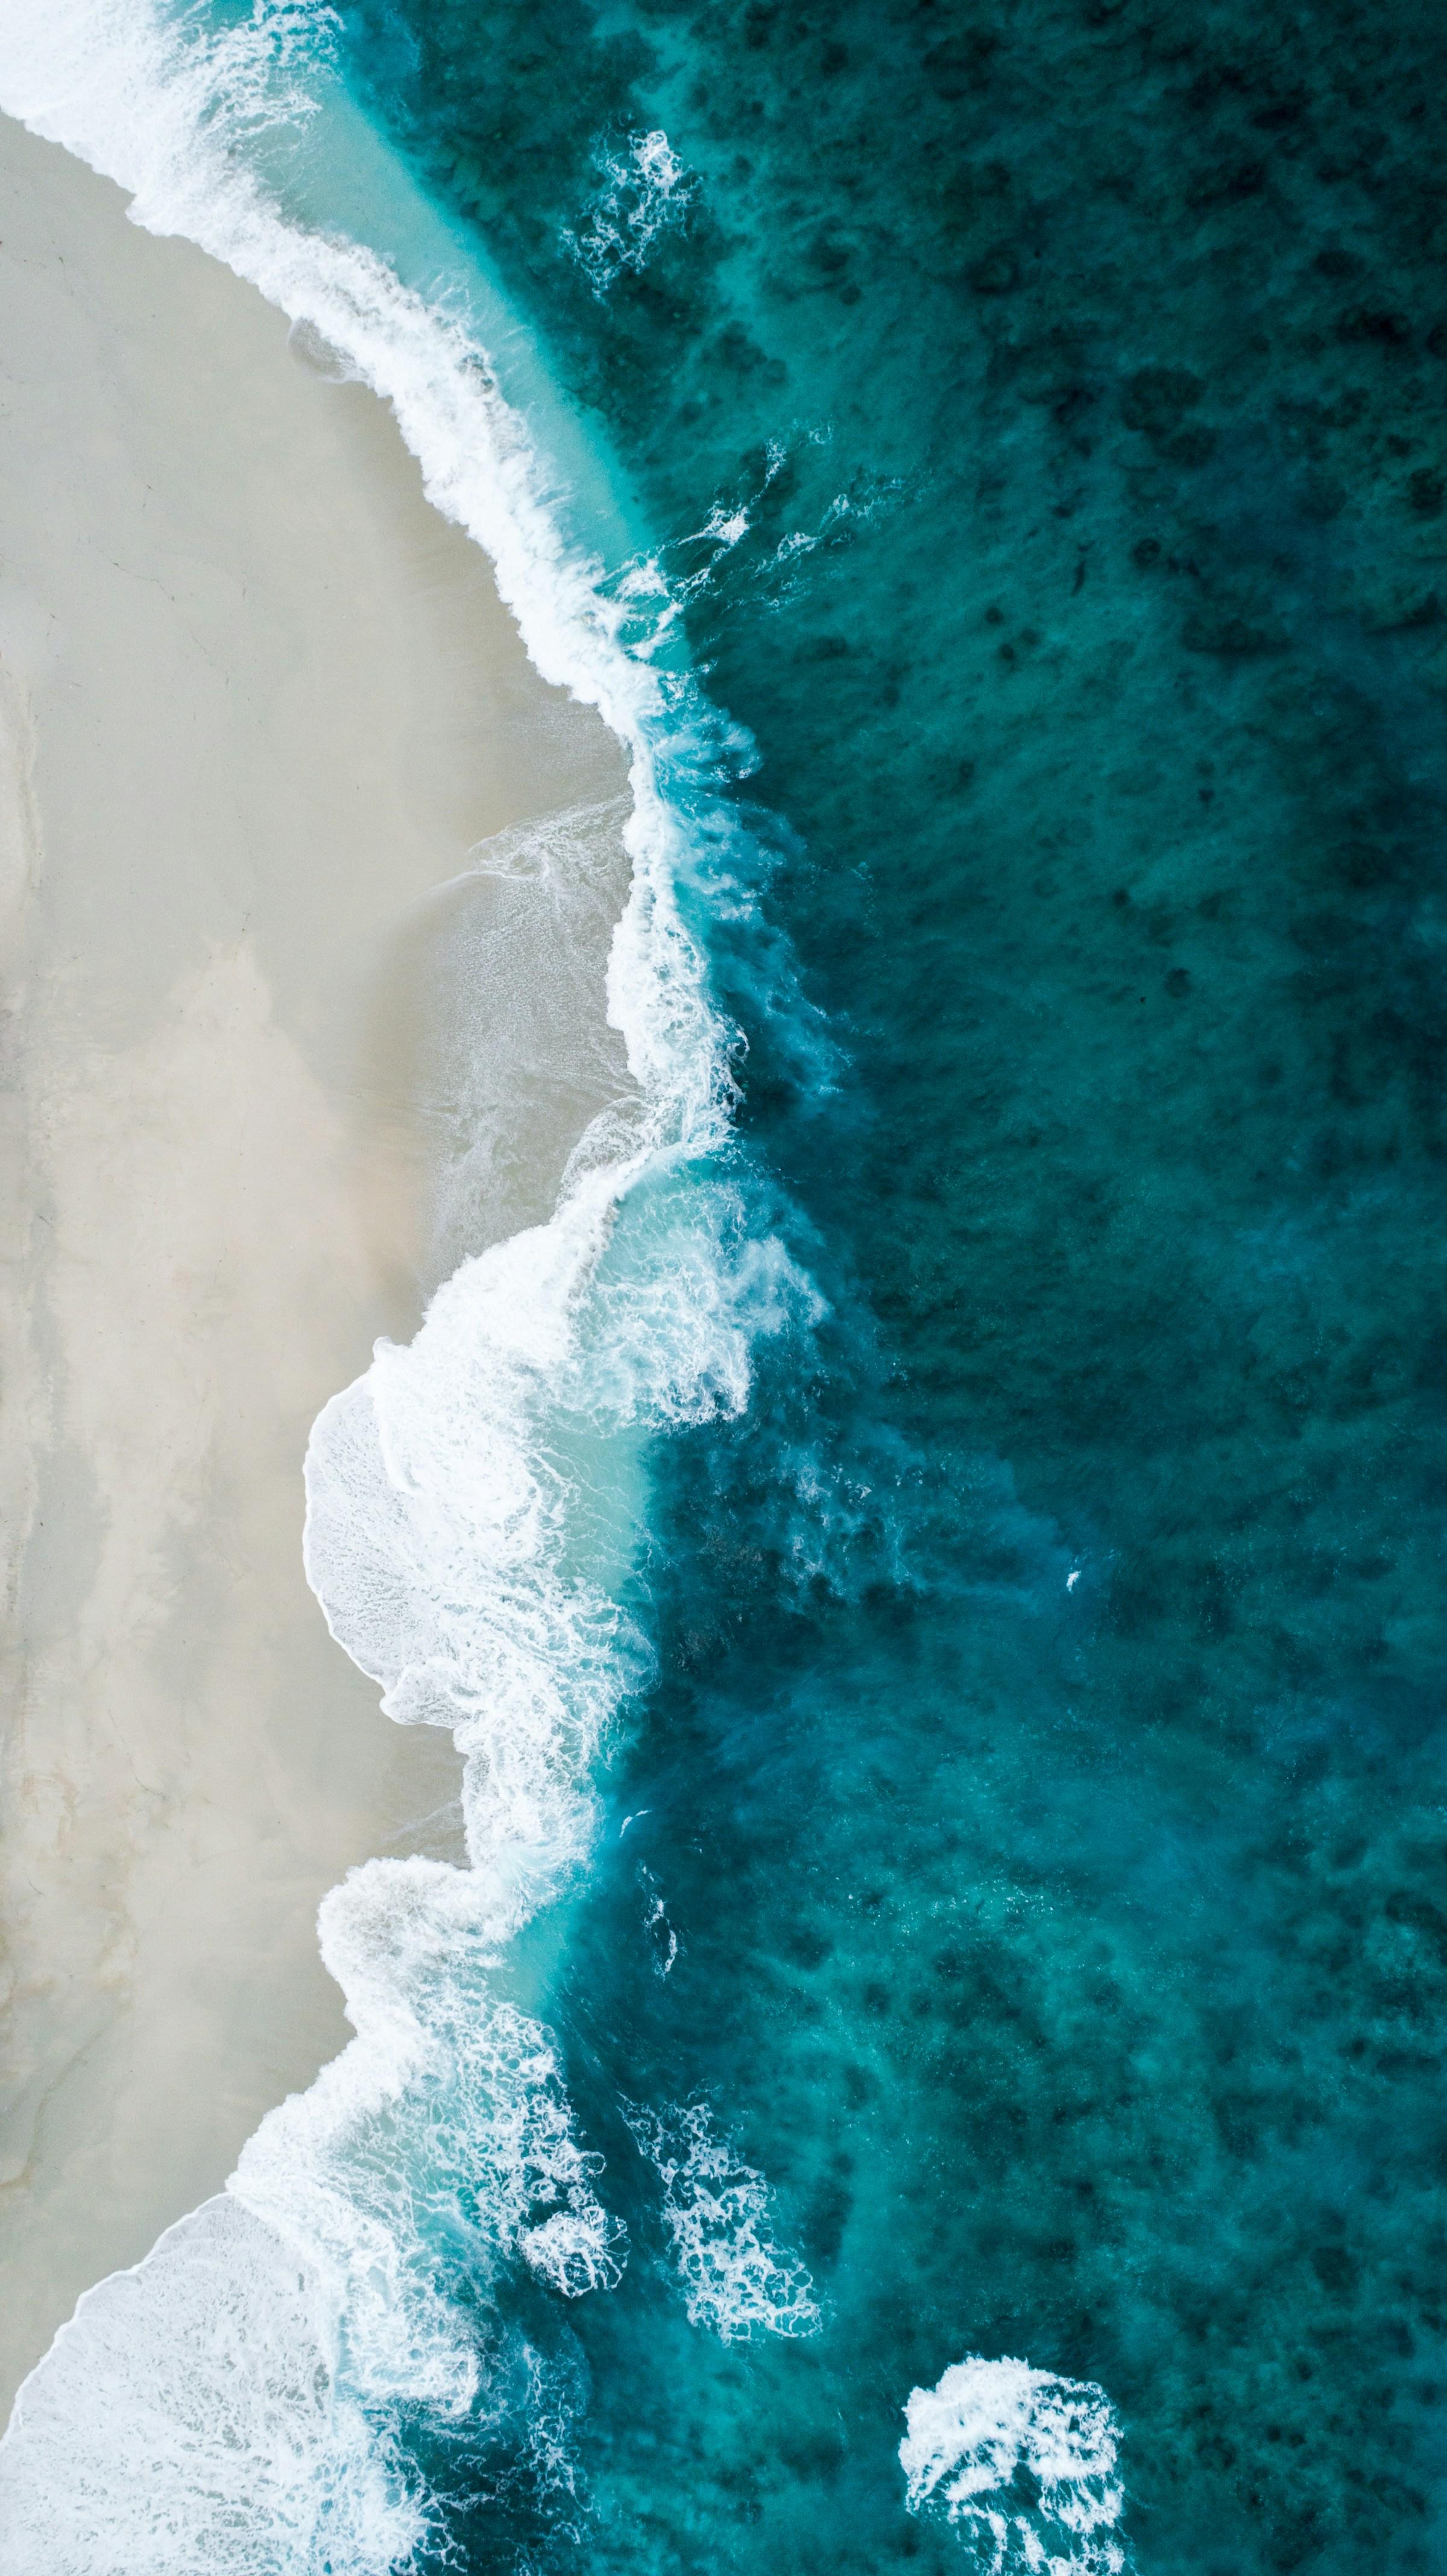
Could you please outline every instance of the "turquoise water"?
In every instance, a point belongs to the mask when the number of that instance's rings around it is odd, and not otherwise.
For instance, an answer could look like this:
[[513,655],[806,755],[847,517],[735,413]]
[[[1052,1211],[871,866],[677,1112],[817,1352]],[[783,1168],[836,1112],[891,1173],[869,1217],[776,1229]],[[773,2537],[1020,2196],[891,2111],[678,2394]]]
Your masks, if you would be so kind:
[[[623,1196],[563,1394],[536,1415],[626,1619],[627,1657],[595,1604],[556,1633],[626,1702],[597,1775],[603,1819],[499,1967],[454,1888],[428,1971],[444,2045],[387,2138],[391,2240],[481,2360],[465,2404],[359,2361],[354,2273],[333,2386],[359,2392],[387,2474],[433,2498],[428,2535],[402,2553],[307,2542],[233,2562],[271,2572],[576,2569],[876,2576],[894,2564],[1117,2576],[1417,2575],[1445,2557],[1443,1512],[1447,1504],[1443,1078],[1447,1071],[1447,21],[1418,2],[1153,10],[1148,0],[689,9],[670,0],[347,0],[333,36],[353,109],[431,199],[410,272],[470,242],[527,363],[504,386],[526,412],[540,385],[612,496],[594,511],[602,583],[640,667],[658,676],[645,732],[681,831],[672,851],[683,928],[735,1030],[731,1137],[700,1115]],[[558,2140],[526,2146],[593,2248],[591,2296],[528,2248],[516,2220],[477,2222],[530,2028],[552,2034],[558,2100],[617,2236]],[[628,1412],[715,1278],[756,1337],[747,1405],[686,1394]],[[925,2392],[983,2409],[951,2500]],[[399,216],[357,158],[339,222],[392,249]],[[321,12],[265,15],[300,52],[326,48]]]
[[[747,1038],[739,1124],[834,1315],[765,1374],[744,1421],[687,1434],[658,1453],[645,1607],[661,1668],[610,1796],[645,1817],[609,1849],[545,1979],[575,2101],[626,2200],[635,2256],[620,2288],[568,2318],[569,2365],[586,2374],[588,2515],[562,2553],[610,2570],[949,2565],[969,2535],[908,2513],[896,2456],[905,2398],[964,2354],[1011,2355],[1105,2388],[1121,2419],[1126,2537],[1142,2569],[1428,2569],[1443,2555],[1443,1500],[1444,689],[1447,685],[1447,203],[1441,173],[1447,30],[1430,8],[897,7],[451,6],[347,11],[353,78],[434,189],[475,226],[576,402],[602,422],[641,494],[709,689],[758,745],[733,804],[756,847],[758,902],[708,930],[718,981]],[[812,2273],[820,2332],[723,2346],[681,2316],[651,2174],[630,2152],[618,2101],[704,2099],[776,2190],[781,2233]],[[636,147],[661,130],[682,175],[651,188]],[[648,1918],[660,1899],[679,1948],[666,1978]],[[493,2521],[471,2541],[478,2567],[511,2563]],[[825,1085],[811,1010],[840,1050]]]

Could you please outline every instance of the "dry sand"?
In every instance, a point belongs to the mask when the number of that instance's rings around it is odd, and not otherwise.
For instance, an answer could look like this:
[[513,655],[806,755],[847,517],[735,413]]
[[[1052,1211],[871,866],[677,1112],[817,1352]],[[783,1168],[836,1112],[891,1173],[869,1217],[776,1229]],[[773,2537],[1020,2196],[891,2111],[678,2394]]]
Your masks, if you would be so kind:
[[[286,321],[192,247],[139,233],[116,190],[52,147],[0,122],[0,1246],[0,1521],[4,1542],[0,2013],[0,2402],[91,2282],[144,2254],[162,2227],[220,2185],[258,2117],[342,2044],[346,2027],[315,1953],[315,1903],[351,1862],[379,1849],[450,1848],[455,1769],[446,1740],[394,1729],[328,1635],[300,1571],[301,1458],[314,1411],[366,1363],[375,1334],[409,1332],[437,1262],[547,1204],[572,1135],[619,1074],[601,1019],[600,963],[617,897],[618,750],[596,721],[537,680],[476,549],[429,510],[391,419],[364,388],[325,381],[289,348]],[[456,879],[473,844],[526,819],[582,807],[591,874],[565,901],[557,874]],[[438,1141],[453,1164],[435,1220],[418,1177]],[[479,1074],[477,996],[498,1043]],[[510,1108],[507,1047],[528,1055]]]

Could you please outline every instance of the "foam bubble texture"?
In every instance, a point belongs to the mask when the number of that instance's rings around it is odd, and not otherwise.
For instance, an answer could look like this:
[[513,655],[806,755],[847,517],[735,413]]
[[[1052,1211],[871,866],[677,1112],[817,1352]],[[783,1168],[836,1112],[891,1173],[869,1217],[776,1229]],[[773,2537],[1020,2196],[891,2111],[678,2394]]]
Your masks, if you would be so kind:
[[698,2103],[657,2112],[635,2108],[628,2113],[631,2133],[663,2184],[663,2213],[690,2322],[717,2334],[725,2342],[749,2341],[762,2332],[790,2338],[814,2334],[821,2322],[808,2271],[776,2245],[771,2228],[769,2186],[715,2131],[710,2106]]
[[1127,2557],[1116,2531],[1124,2501],[1117,2473],[1120,2428],[1102,2389],[1037,2369],[1020,2359],[971,2356],[947,2369],[933,2389],[914,2389],[906,2407],[907,2432],[899,2451],[911,2511],[938,2514],[956,2527],[979,2567],[994,2576],[1092,2576],[1121,2576]]
[[[486,548],[535,666],[599,711],[631,751],[628,897],[608,954],[608,1009],[632,1090],[602,1112],[570,1161],[556,1215],[469,1259],[437,1294],[411,1347],[380,1345],[370,1371],[325,1407],[308,1451],[306,1567],[336,1635],[401,1721],[449,1725],[464,1757],[469,1872],[422,1860],[369,1862],[324,1902],[321,1940],[358,2035],[311,2089],[273,2112],[244,2152],[231,2195],[170,2234],[147,2265],[95,2291],[25,2389],[3,2455],[21,2576],[130,2569],[305,2570],[323,2517],[332,2576],[368,2575],[406,2559],[425,2509],[388,2468],[388,2410],[423,2404],[452,2422],[492,2404],[475,2315],[510,2265],[566,2299],[617,2280],[623,2239],[593,2189],[598,2163],[578,2139],[548,2035],[493,1990],[499,1945],[586,1860],[596,1820],[590,1773],[643,1652],[617,1604],[635,1547],[644,1444],[657,1429],[746,1403],[754,1338],[816,1311],[810,1290],[777,1246],[751,1242],[739,1195],[708,1169],[729,1138],[728,1040],[676,893],[710,831],[699,786],[720,742],[685,683],[652,668],[646,616],[564,530],[553,482],[523,422],[502,398],[463,296],[431,306],[366,245],[285,218],[259,170],[258,141],[339,108],[326,7],[267,0],[227,27],[150,0],[23,0],[0,21],[0,104],[126,187],[143,226],[188,237],[260,288],[317,350],[390,401],[434,503]],[[692,2311],[727,2335],[808,2330],[808,2282],[771,2246],[762,2183],[697,2132],[667,2189]],[[651,137],[638,171],[655,196],[675,184]]]
[[663,130],[654,130],[631,139],[627,153],[604,149],[600,156],[600,188],[584,222],[568,243],[601,299],[624,270],[642,271],[654,241],[664,229],[685,219],[695,188]]
[[587,1849],[591,1809],[583,1784],[615,1701],[631,1672],[626,1627],[577,1539],[572,1506],[579,1482],[562,1449],[569,1408],[557,1399],[574,1357],[577,1307],[605,1237],[610,1201],[606,1178],[558,1220],[488,1248],[439,1291],[412,1346],[380,1345],[368,1374],[330,1402],[316,1424],[308,1452],[305,1563],[334,1635],[384,1689],[383,1705],[397,1720],[451,1725],[469,1761],[465,1811],[473,1864],[489,1871],[514,1915],[531,1911],[558,1869]]
[[0,2460],[0,2570],[7,2576],[219,2576],[386,2576],[409,2563],[429,2531],[428,2500],[402,2474],[358,2408],[337,2393],[324,2345],[314,2274],[254,2214],[222,2195],[170,2230],[140,2267],[112,2277],[85,2297],[43,2366],[25,2383]]
[[373,2404],[423,2402],[456,2420],[487,2394],[484,2360],[473,2326],[453,2295],[460,2279],[484,2298],[507,2265],[520,2260],[565,2297],[614,2283],[622,2272],[623,2229],[602,2210],[592,2186],[603,2161],[580,2146],[552,2047],[542,2027],[492,1990],[499,1922],[484,1879],[420,1858],[366,1863],[323,1902],[323,1959],[342,1987],[358,2038],[309,2088],[272,2112],[243,2152],[231,2190],[317,2267],[346,2383]]

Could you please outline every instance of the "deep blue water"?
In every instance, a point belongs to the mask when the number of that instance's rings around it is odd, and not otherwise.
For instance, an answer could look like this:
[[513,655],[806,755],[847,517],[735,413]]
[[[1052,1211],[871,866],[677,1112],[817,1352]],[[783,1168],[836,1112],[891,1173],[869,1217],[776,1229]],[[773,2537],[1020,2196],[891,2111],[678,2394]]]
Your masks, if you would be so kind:
[[[768,1355],[747,1417],[661,1446],[640,1612],[659,1661],[608,1794],[633,1824],[529,1968],[635,2247],[621,2287],[557,2319],[517,2310],[581,2418],[586,2499],[566,2506],[463,2446],[445,2477],[468,2567],[866,2571],[964,2562],[961,2536],[906,2513],[897,2453],[905,2398],[970,2351],[1103,2385],[1123,2421],[1124,2536],[1144,2571],[1428,2571],[1445,2553],[1443,2055],[1447,1920],[1442,1563],[1447,1464],[1443,1078],[1447,1067],[1447,19],[1422,1],[1179,8],[1129,0],[689,8],[673,0],[394,0],[344,9],[350,78],[441,202],[473,226],[569,397],[608,434],[680,590],[690,651],[759,760],[729,791],[758,867],[753,901],[696,900],[722,995],[739,1022],[742,1167],[832,1304],[812,1338]],[[821,2331],[728,2345],[688,2323],[668,2269],[657,2185],[619,2106],[703,2099],[775,2190],[777,2228],[814,2280]],[[685,175],[649,199],[634,146],[661,130]]]

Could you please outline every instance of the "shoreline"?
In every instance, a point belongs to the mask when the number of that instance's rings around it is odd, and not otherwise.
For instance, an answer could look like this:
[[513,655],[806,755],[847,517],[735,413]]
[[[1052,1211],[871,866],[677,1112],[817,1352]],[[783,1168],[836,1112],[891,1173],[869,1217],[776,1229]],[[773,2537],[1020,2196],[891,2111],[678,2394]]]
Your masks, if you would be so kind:
[[[197,249],[128,224],[120,191],[53,146],[0,119],[0,297],[9,380],[0,437],[0,938],[7,1007],[0,1154],[11,1220],[0,1298],[0,1512],[6,1544],[0,1889],[4,2071],[0,2148],[0,2252],[11,2288],[0,2345],[2,2406],[87,2286],[144,2256],[162,2229],[219,2188],[260,2116],[344,2045],[347,2025],[316,1951],[315,1904],[350,1864],[380,1850],[453,1852],[456,1762],[446,1736],[395,1727],[327,1632],[301,1573],[302,1453],[316,1410],[366,1364],[374,1336],[415,1330],[425,1292],[461,1253],[546,1211],[580,1127],[626,1085],[618,1042],[603,1022],[603,961],[623,892],[624,756],[601,722],[533,671],[480,550],[429,506],[394,421],[368,389],[320,374],[264,299]],[[547,834],[585,868],[497,866]]]

